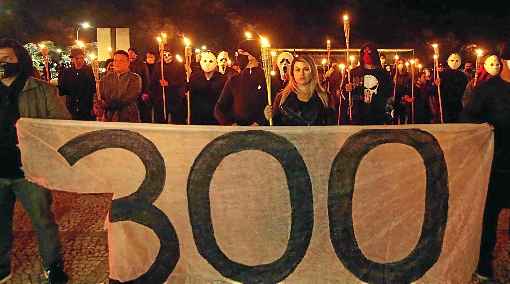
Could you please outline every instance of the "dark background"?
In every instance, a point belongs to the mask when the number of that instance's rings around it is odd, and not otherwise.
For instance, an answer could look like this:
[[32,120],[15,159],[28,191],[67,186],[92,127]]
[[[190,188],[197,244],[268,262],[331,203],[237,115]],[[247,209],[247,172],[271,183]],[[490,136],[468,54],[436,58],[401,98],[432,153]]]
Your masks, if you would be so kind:
[[[78,23],[87,20],[95,27],[127,27],[131,29],[131,44],[140,50],[156,49],[155,35],[164,30],[173,38],[181,32],[190,36],[194,44],[200,46],[205,44],[216,53],[222,49],[232,50],[243,37],[243,32],[248,29],[267,36],[274,47],[286,47],[325,48],[325,39],[331,39],[333,48],[345,48],[341,15],[347,11],[351,16],[351,47],[358,47],[366,41],[372,41],[382,48],[415,48],[419,57],[430,58],[432,50],[428,44],[437,40],[440,44],[442,60],[451,52],[456,51],[474,60],[472,52],[473,44],[494,49],[499,42],[510,39],[510,6],[502,1],[485,1],[476,3],[465,1],[438,1],[344,0],[330,1],[322,0],[304,1],[230,0],[222,1],[188,0],[173,1],[153,0],[137,1],[131,0],[115,1],[95,0],[83,1],[47,0],[0,0],[0,35],[16,38],[24,43],[51,40],[64,47],[73,44]],[[95,30],[80,30],[80,40],[95,41]]]

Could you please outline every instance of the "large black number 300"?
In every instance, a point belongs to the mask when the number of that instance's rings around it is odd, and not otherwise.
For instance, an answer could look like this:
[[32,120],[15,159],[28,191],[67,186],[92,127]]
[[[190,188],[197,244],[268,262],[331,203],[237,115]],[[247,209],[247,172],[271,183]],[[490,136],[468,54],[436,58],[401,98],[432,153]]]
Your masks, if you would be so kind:
[[138,133],[124,130],[101,130],[84,134],[73,139],[61,147],[58,151],[67,161],[72,166],[84,157],[102,149],[115,148],[120,148],[130,151],[140,158],[146,169],[145,179],[137,191],[129,196],[112,201],[111,222],[131,221],[145,226],[153,230],[160,240],[160,249],[155,261],[146,273],[129,283],[162,283],[166,281],[178,262],[180,256],[178,239],[175,229],[164,213],[154,206],[153,202],[157,199],[163,190],[166,177],[166,170],[163,158],[153,143]]

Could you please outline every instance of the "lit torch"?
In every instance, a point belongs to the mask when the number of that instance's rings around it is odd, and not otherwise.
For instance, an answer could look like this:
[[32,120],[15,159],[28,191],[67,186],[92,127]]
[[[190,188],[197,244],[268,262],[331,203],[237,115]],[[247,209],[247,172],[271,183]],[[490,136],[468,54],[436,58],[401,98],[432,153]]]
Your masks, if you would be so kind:
[[431,45],[433,47],[434,51],[434,57],[433,55],[434,61],[434,79],[436,83],[437,81],[438,103],[439,107],[440,121],[442,123],[444,123],[443,114],[442,100],[440,84],[439,69],[439,46],[436,42]]
[[[346,60],[350,59],[349,53],[350,45],[350,21],[349,17],[346,13],[344,16],[343,14],[343,21],[344,33],[346,48]],[[350,91],[349,94],[349,101],[348,110],[349,120],[352,121],[352,91]],[[351,77],[350,70],[348,67],[347,72],[348,85],[349,84],[351,84]]]
[[167,116],[167,109],[166,98],[165,87],[163,83],[164,80],[165,82],[164,69],[164,47],[167,41],[167,37],[166,33],[160,33],[160,35],[156,37],[157,43],[158,41],[158,46],[160,54],[160,61],[161,83],[163,103],[163,116],[166,123],[168,121]]
[[481,48],[479,48],[475,50],[476,55],[475,74],[473,85],[474,88],[477,84],[478,76],[478,71],[481,57],[483,56],[484,52]]
[[[191,41],[188,37],[183,37],[183,43],[185,47],[184,51],[185,57],[186,74],[187,78],[187,83],[191,82],[190,81],[191,72],[192,52]],[[190,125],[191,123],[191,94],[189,90],[186,92],[187,102],[187,124]]]
[[[270,44],[268,39],[264,37],[260,37],[261,51],[262,59],[262,63],[265,76],[267,91],[267,97],[268,105],[271,109],[272,106],[271,89],[271,80],[272,60]],[[273,122],[272,118],[269,118],[269,122],[270,126],[273,126]]]

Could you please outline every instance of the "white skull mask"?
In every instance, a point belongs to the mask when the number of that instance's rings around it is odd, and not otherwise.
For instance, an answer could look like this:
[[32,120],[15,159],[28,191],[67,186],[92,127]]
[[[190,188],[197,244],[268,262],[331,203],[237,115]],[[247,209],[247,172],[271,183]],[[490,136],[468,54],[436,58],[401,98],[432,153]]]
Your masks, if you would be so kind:
[[201,55],[200,65],[202,69],[205,73],[209,73],[215,71],[217,66],[217,62],[216,57],[213,53],[209,52],[202,52]]
[[229,66],[230,62],[228,52],[224,51],[222,51],[218,54],[217,58],[217,62],[219,71],[221,74],[225,74],[227,66]]
[[378,80],[375,76],[371,75],[365,75],[363,79],[363,88],[364,86],[363,101],[366,103],[371,103],[372,101],[372,97],[377,94],[379,85],[379,81]]
[[449,56],[447,61],[448,65],[452,70],[456,70],[460,67],[462,62],[461,59],[460,55],[456,53],[454,53]]
[[490,55],[492,56],[487,57],[484,63],[484,68],[491,76],[495,76],[499,74],[501,67],[501,65],[499,59],[496,55]]
[[287,70],[293,61],[294,58],[292,54],[288,52],[281,52],[277,57],[277,64],[280,72],[281,78],[283,81],[285,79],[285,75],[288,70]]

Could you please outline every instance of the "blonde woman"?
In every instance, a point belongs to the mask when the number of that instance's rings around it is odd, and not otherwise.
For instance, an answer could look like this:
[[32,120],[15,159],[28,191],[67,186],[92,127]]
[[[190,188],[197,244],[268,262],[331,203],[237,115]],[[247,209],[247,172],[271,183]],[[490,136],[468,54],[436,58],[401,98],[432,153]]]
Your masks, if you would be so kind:
[[295,58],[290,67],[289,71],[289,83],[277,96],[272,107],[266,106],[264,113],[268,120],[272,117],[275,125],[296,126],[329,125],[335,124],[335,117],[334,110],[329,107],[328,98],[327,94],[319,83],[317,68],[310,56],[302,55]]

